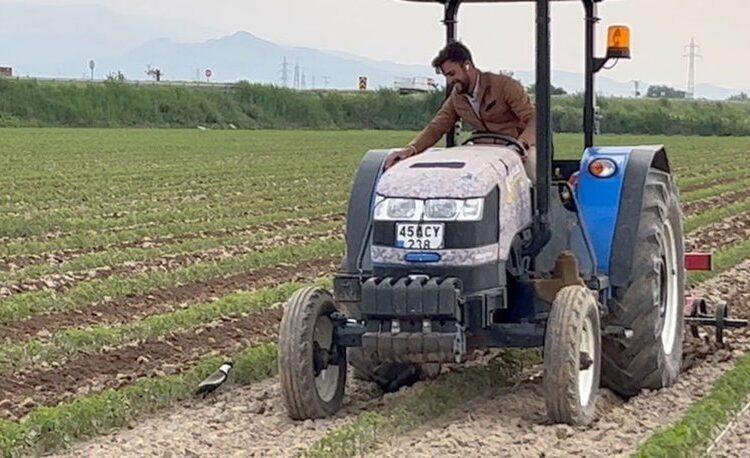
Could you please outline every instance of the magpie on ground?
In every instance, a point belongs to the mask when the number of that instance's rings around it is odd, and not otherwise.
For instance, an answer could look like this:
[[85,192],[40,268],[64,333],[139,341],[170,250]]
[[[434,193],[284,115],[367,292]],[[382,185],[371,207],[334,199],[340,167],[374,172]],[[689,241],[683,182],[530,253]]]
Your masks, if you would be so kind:
[[198,388],[195,393],[196,396],[201,395],[205,398],[209,394],[219,388],[228,378],[229,372],[231,371],[233,364],[232,362],[226,362],[217,370],[200,383]]

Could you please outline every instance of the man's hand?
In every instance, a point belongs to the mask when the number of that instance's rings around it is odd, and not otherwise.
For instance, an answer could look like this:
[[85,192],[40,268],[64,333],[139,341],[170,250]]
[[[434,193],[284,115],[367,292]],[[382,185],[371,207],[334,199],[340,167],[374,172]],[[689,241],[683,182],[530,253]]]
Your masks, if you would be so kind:
[[412,146],[408,147],[394,150],[386,158],[384,166],[385,171],[399,162],[417,154],[416,149]]

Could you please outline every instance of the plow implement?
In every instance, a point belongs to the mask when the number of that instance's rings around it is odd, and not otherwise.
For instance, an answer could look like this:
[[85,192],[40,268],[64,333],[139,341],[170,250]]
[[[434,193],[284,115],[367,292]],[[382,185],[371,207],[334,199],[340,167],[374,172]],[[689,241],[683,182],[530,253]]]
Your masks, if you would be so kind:
[[[720,301],[711,306],[706,299],[686,294],[684,305],[684,321],[694,337],[699,338],[700,334],[699,326],[709,326],[715,328],[716,343],[723,344],[725,330],[729,329],[747,327],[749,321],[730,318],[730,306],[724,301]],[[686,253],[685,258],[685,266],[687,271],[711,271],[713,265],[711,253]]]

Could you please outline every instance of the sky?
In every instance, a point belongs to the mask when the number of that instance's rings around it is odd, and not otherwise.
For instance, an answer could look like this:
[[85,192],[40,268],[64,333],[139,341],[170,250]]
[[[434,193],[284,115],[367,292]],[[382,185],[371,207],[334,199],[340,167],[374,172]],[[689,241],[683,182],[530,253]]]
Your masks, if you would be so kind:
[[[84,3],[102,5],[123,14],[144,15],[177,20],[224,34],[245,30],[265,39],[282,44],[348,52],[366,57],[404,63],[428,63],[444,42],[441,5],[412,3],[394,0],[26,0],[32,3],[63,5]],[[685,87],[688,70],[685,47],[693,36],[701,48],[696,81],[745,90],[750,87],[750,59],[746,58],[750,43],[750,27],[746,24],[750,13],[750,0],[606,0],[599,8],[603,26],[599,32],[601,53],[607,25],[623,24],[631,26],[633,59],[619,63],[607,76],[622,81],[640,80]],[[459,38],[473,50],[479,68],[496,71],[502,69],[529,70],[534,66],[534,34],[533,5],[529,3],[463,5],[459,17]],[[583,72],[583,38],[582,7],[578,2],[562,2],[553,7],[553,67],[558,70]]]

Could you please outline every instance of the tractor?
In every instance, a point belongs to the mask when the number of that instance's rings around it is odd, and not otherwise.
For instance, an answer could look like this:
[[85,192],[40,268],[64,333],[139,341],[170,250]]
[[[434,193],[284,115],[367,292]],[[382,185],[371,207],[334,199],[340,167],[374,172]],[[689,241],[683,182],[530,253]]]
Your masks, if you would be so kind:
[[[711,255],[684,253],[683,222],[678,190],[664,146],[595,147],[595,75],[609,62],[630,57],[630,30],[623,26],[609,27],[606,57],[594,56],[599,0],[407,0],[442,4],[448,42],[455,40],[458,9],[462,3],[524,2],[536,4],[536,66],[537,158],[535,182],[530,181],[521,160],[524,148],[515,138],[479,131],[457,146],[454,130],[447,135],[445,148],[433,148],[384,171],[384,161],[390,150],[368,151],[355,176],[346,219],[346,253],[331,292],[322,287],[306,287],[295,292],[286,303],[279,333],[278,360],[280,382],[289,417],[300,420],[332,416],[342,406],[349,364],[355,376],[378,383],[385,391],[397,390],[402,385],[439,374],[442,363],[464,363],[473,350],[492,348],[543,348],[543,391],[549,420],[583,426],[593,421],[600,384],[625,397],[674,384],[680,373],[683,349],[686,263],[706,269]],[[578,1],[584,6],[585,57],[584,150],[581,160],[554,159],[551,124],[550,2]],[[701,324],[716,324],[704,314],[693,316]]]

